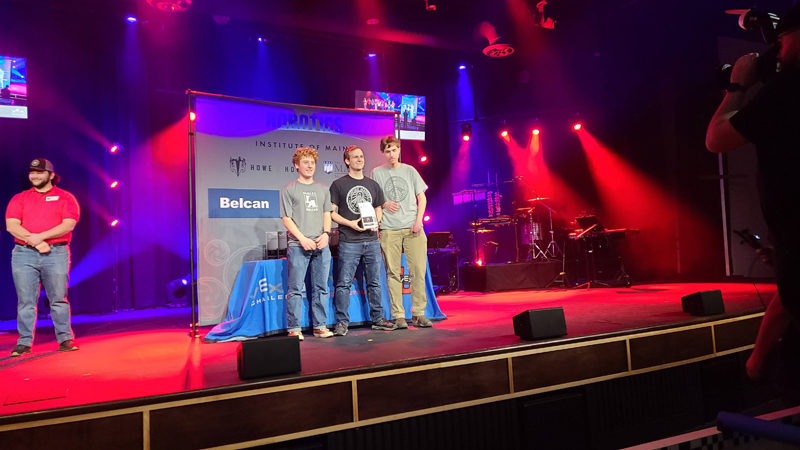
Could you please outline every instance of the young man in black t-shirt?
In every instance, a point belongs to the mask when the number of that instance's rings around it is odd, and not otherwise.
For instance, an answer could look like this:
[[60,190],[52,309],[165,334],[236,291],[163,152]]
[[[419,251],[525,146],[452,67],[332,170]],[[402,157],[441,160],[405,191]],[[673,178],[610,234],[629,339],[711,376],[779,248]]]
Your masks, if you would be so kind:
[[334,329],[334,336],[344,336],[348,333],[350,293],[355,273],[359,265],[363,263],[363,270],[367,285],[367,295],[372,323],[372,329],[390,331],[396,329],[395,324],[384,319],[381,301],[380,268],[381,260],[380,245],[377,234],[377,222],[374,228],[366,228],[362,222],[359,203],[368,203],[374,208],[378,223],[382,216],[381,206],[384,201],[383,191],[375,181],[364,176],[363,170],[365,163],[363,150],[356,146],[350,146],[345,150],[343,158],[349,169],[348,174],[334,181],[330,187],[331,201],[333,205],[332,220],[339,225],[338,268],[334,301],[337,323]]

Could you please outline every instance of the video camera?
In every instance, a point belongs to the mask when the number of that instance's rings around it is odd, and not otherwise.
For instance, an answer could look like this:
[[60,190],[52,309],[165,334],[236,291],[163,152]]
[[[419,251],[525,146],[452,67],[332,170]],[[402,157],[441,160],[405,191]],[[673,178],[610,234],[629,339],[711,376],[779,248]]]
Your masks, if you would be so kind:
[[[777,30],[780,19],[776,14],[767,12],[753,8],[745,10],[727,10],[725,13],[739,15],[738,24],[743,30],[760,32],[764,43],[771,45],[767,50],[758,56],[756,65],[759,80],[763,82],[768,80],[777,73],[778,69],[777,55],[779,49],[777,43],[778,34]],[[729,64],[724,64],[720,69],[720,80],[723,86],[730,86],[730,77],[733,66]]]

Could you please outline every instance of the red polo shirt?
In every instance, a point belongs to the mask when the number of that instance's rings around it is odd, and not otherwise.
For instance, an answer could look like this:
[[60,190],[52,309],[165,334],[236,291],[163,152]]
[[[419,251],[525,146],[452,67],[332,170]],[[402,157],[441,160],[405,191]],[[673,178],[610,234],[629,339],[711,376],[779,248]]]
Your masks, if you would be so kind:
[[[80,215],[80,207],[75,197],[67,191],[54,186],[49,191],[41,193],[32,188],[17,194],[9,202],[5,215],[6,219],[15,218],[21,221],[21,226],[32,233],[41,233],[61,224],[64,219],[73,219],[77,221]],[[72,233],[69,232],[62,236],[46,240],[47,244],[70,242]],[[16,243],[24,245],[26,243],[15,238]]]

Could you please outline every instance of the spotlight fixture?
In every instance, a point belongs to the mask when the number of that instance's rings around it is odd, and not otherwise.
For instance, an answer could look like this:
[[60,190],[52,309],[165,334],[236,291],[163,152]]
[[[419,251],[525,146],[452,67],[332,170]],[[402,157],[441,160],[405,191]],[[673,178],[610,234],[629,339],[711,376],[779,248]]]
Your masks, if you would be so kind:
[[460,64],[458,67],[459,70],[466,70],[467,68],[468,67],[464,64]]
[[515,51],[514,47],[506,40],[499,35],[495,27],[490,22],[485,21],[478,24],[478,33],[484,37],[487,40],[488,44],[483,50],[483,54],[489,57],[496,58],[504,57],[512,55]]
[[578,131],[582,128],[582,124],[579,122],[574,124],[573,124],[572,128],[574,131]]
[[467,142],[471,139],[472,132],[471,129],[471,124],[469,123],[465,123],[461,125],[461,135],[462,141]]
[[148,5],[155,8],[165,12],[184,12],[188,10],[192,5],[192,0],[146,0]]
[[109,222],[109,226],[112,227],[116,227],[120,224],[120,220],[115,218]]
[[431,219],[430,215],[425,215],[423,219],[424,222],[429,222]]
[[555,29],[557,18],[557,14],[555,11],[552,0],[543,0],[536,2],[535,6],[529,8],[537,25],[542,28],[551,30]]
[[128,15],[125,20],[129,23],[133,23],[132,24],[137,22],[137,18],[135,16],[131,15]]
[[509,131],[505,129],[503,129],[500,133],[500,137],[507,140],[509,136]]
[[420,163],[425,164],[428,162],[428,157],[425,155],[423,155],[419,157],[419,159]]
[[123,146],[120,144],[115,142],[108,148],[109,153],[114,154],[118,153],[124,150]]
[[196,119],[196,113],[194,111],[190,111],[189,114],[189,120],[191,121],[195,121]]
[[367,58],[370,59],[375,59],[377,55],[378,54],[374,52],[370,52],[367,54]]
[[534,128],[532,131],[533,136],[534,135],[538,135],[540,134],[540,130],[538,128]]
[[109,184],[109,188],[112,189],[116,189],[118,186],[119,188],[119,182],[118,180],[114,180]]

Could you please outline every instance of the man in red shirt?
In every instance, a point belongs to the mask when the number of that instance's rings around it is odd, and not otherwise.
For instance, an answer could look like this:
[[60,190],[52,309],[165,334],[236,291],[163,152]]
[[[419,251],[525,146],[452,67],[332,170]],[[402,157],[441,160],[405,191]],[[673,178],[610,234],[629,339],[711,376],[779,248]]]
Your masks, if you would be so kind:
[[12,272],[18,299],[18,310],[17,321],[19,336],[17,344],[11,353],[12,358],[30,352],[33,342],[40,286],[44,286],[50,305],[52,319],[60,351],[78,351],[70,323],[70,307],[67,298],[67,291],[70,260],[69,244],[72,232],[80,216],[80,207],[72,194],[55,186],[61,178],[55,173],[51,162],[43,158],[38,158],[31,161],[28,178],[33,187],[16,195],[9,202],[6,212],[6,224],[8,232],[12,234],[16,244],[12,252]]

